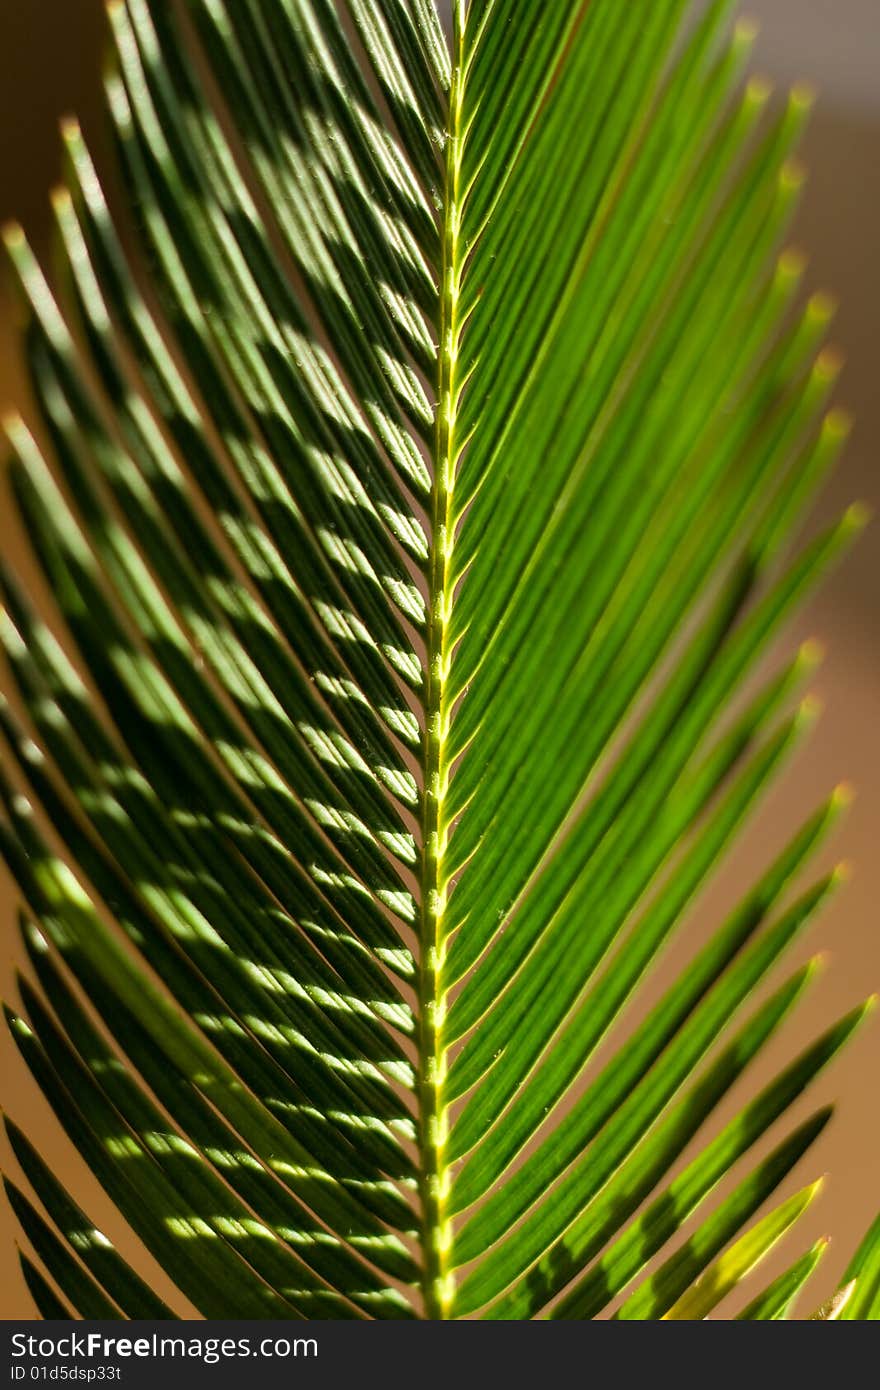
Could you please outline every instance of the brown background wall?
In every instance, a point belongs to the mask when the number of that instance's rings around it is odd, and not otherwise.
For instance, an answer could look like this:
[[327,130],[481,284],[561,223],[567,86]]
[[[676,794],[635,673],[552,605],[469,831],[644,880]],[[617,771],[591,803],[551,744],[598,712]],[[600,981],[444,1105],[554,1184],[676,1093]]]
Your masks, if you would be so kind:
[[[785,79],[805,75],[823,91],[805,149],[811,179],[798,229],[798,241],[810,250],[812,287],[832,287],[842,302],[834,337],[850,361],[839,396],[859,421],[844,464],[823,498],[812,527],[856,497],[879,503],[877,458],[880,429],[876,335],[880,314],[880,273],[876,252],[880,193],[880,11],[875,0],[756,0],[748,7],[765,25],[755,66]],[[842,778],[853,780],[860,795],[828,859],[846,855],[857,869],[851,886],[820,924],[802,955],[823,947],[831,957],[820,985],[763,1064],[762,1076],[777,1068],[824,1025],[880,985],[878,826],[880,822],[880,683],[878,531],[875,524],[844,568],[836,574],[784,639],[789,651],[805,636],[818,635],[828,647],[827,663],[814,683],[827,708],[818,730],[737,851],[687,938],[692,941],[762,866],[790,828]],[[57,116],[75,109],[101,145],[97,94],[101,24],[99,0],[5,0],[0,6],[0,218],[20,218],[39,245],[46,235],[46,192],[57,175]],[[790,1191],[823,1169],[832,1175],[826,1192],[797,1240],[798,1251],[825,1231],[836,1240],[817,1287],[817,1296],[830,1291],[853,1247],[880,1204],[880,1120],[877,1103],[880,1027],[867,1030],[796,1111],[799,1119],[833,1096],[839,1103],[833,1124],[787,1186]],[[0,1047],[3,1103],[40,1141],[112,1236],[126,1236],[26,1078],[3,1032]],[[29,1316],[33,1311],[14,1258],[15,1225],[4,1206],[0,1210],[0,1317]],[[0,291],[0,408],[24,398],[16,361],[12,317]],[[14,998],[14,893],[0,868],[0,993]],[[0,545],[19,551],[6,495],[0,488]],[[743,1091],[736,1091],[725,1115],[742,1103]]]

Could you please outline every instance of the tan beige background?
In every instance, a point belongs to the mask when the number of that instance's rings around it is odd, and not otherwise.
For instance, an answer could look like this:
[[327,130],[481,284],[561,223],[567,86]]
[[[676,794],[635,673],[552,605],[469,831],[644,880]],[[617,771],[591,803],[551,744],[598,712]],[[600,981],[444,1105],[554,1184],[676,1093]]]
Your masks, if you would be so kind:
[[[880,171],[880,7],[875,0],[756,0],[747,10],[763,22],[755,65],[783,81],[807,76],[823,94],[804,152],[812,175],[796,237],[811,257],[810,285],[833,288],[842,301],[834,337],[849,360],[839,399],[855,412],[858,425],[845,462],[823,498],[812,527],[856,497],[880,503],[877,464],[880,424],[877,370],[880,276],[877,254]],[[828,953],[828,967],[813,995],[762,1064],[762,1077],[778,1067],[831,1019],[880,986],[880,942],[876,907],[880,885],[880,648],[877,641],[880,589],[877,526],[784,638],[787,650],[808,634],[819,636],[829,649],[826,664],[814,684],[827,709],[810,745],[779,787],[704,904],[676,959],[760,868],[795,823],[842,777],[854,782],[860,795],[826,861],[844,855],[855,863],[855,880],[814,932],[801,956],[820,948]],[[56,126],[58,115],[74,109],[103,149],[97,94],[100,62],[101,7],[97,0],[0,0],[0,218],[19,217],[39,245],[46,243],[47,191],[58,173]],[[880,1206],[880,1126],[877,1077],[880,1070],[880,1027],[863,1034],[795,1112],[799,1120],[830,1097],[838,1102],[833,1124],[787,1185],[788,1192],[824,1169],[831,1174],[828,1188],[788,1253],[792,1257],[824,1231],[835,1241],[816,1287],[817,1298],[830,1291],[856,1242]],[[3,1104],[37,1139],[112,1236],[128,1248],[125,1233],[26,1078],[4,1033],[0,1041]],[[33,1313],[14,1255],[15,1226],[4,1205],[0,1209],[0,1317],[29,1316]],[[15,356],[15,325],[0,290],[0,406],[25,399]],[[0,988],[5,999],[15,996],[14,892],[0,869],[0,935],[3,943]],[[0,544],[20,553],[6,493],[0,488]],[[724,1111],[728,1114],[743,1101],[740,1088]]]

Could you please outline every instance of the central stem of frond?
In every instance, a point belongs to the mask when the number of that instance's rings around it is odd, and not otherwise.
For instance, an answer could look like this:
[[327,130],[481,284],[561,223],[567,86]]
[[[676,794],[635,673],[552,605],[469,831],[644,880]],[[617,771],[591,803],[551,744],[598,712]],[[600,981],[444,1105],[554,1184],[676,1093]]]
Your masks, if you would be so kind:
[[419,1000],[420,1006],[420,1057],[419,1082],[422,1227],[424,1262],[423,1285],[426,1317],[437,1320],[451,1317],[455,1281],[451,1272],[452,1224],[448,1214],[450,1175],[446,1154],[448,1132],[445,962],[447,885],[445,866],[448,836],[445,802],[448,788],[449,676],[449,624],[452,600],[450,567],[453,539],[452,495],[454,482],[456,438],[459,277],[459,189],[461,154],[461,23],[456,27],[446,164],[439,316],[437,406],[435,441],[427,660],[426,731],[424,740]]

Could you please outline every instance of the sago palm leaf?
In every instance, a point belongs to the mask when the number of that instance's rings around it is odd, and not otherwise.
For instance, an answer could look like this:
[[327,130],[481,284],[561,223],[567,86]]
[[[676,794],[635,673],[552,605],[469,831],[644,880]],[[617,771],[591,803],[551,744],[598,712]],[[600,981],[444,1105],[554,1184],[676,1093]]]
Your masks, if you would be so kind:
[[[6,238],[29,312],[27,344],[42,441],[11,420],[11,480],[25,526],[65,623],[55,629],[5,570],[2,639],[11,676],[1,844],[27,904],[21,926],[34,977],[8,1021],[21,1053],[73,1144],[183,1299],[169,1308],[103,1235],[16,1126],[8,1134],[34,1198],[7,1184],[31,1249],[24,1276],[44,1316],[173,1317],[188,1303],[207,1317],[539,1318],[704,1318],[777,1241],[812,1200],[816,1186],[762,1211],[826,1123],[828,1111],[776,1133],[777,1122],[858,1025],[864,1007],[835,1023],[718,1131],[710,1117],[788,1015],[815,964],[763,986],[840,878],[788,888],[846,800],[838,791],[805,822],[650,1010],[637,992],[812,714],[790,700],[815,659],[811,647],[736,698],[791,608],[861,524],[858,508],[792,558],[785,543],[837,453],[846,422],[825,407],[836,363],[821,347],[830,307],[821,296],[798,308],[798,257],[779,250],[801,177],[791,158],[808,104],[802,93],[766,117],[764,86],[740,81],[750,36],[724,0],[604,0],[538,5],[515,0],[457,0],[448,41],[431,0],[113,0],[107,97],[140,248],[117,229],[77,125],[65,123],[66,184],[54,199],[63,311],[17,229]],[[821,1252],[814,1248],[751,1304],[747,1317],[785,1317]],[[858,1317],[880,1316],[876,1230],[848,1273]]]

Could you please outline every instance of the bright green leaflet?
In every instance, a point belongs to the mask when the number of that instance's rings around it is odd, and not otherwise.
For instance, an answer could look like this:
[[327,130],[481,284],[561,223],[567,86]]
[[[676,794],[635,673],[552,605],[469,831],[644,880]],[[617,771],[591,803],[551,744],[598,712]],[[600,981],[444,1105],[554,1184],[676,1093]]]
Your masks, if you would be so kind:
[[[161,1301],[11,1119],[9,1197],[29,1244],[23,1276],[44,1317],[176,1317],[185,1303],[212,1317],[707,1317],[796,1222],[817,1189],[772,1199],[830,1118],[826,1108],[781,1134],[787,1111],[863,1020],[865,1005],[834,1023],[717,1133],[702,1128],[801,999],[817,965],[773,973],[840,881],[839,871],[792,886],[847,801],[840,789],[768,854],[767,870],[649,1011],[639,991],[815,712],[799,695],[818,655],[810,644],[737,698],[794,605],[863,523],[857,507],[804,548],[791,547],[797,525],[841,448],[847,421],[826,407],[837,364],[823,345],[832,307],[824,296],[799,303],[800,260],[783,245],[801,178],[792,157],[809,103],[800,90],[774,115],[762,84],[741,79],[751,36],[726,0],[596,0],[541,6],[513,0],[456,0],[447,30],[432,0],[115,0],[106,93],[125,191],[109,203],[76,122],[64,122],[65,186],[54,194],[58,267],[51,284],[16,227],[5,238],[28,313],[26,348],[41,429],[7,420],[14,498],[57,609],[50,617],[4,565],[0,630],[10,698],[1,702],[0,847],[21,889],[28,974],[7,1020],[26,1065],[128,1228],[179,1290],[180,1306]],[[787,1317],[822,1252],[814,1248],[745,1308],[752,1320]],[[855,1256],[840,1316],[878,1317],[876,1231]]]

